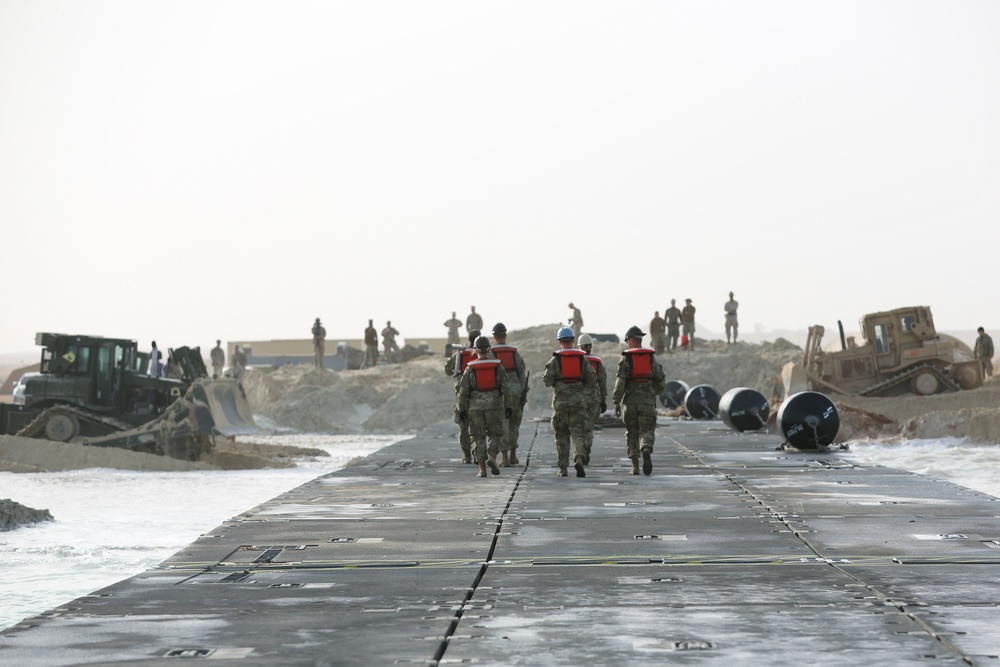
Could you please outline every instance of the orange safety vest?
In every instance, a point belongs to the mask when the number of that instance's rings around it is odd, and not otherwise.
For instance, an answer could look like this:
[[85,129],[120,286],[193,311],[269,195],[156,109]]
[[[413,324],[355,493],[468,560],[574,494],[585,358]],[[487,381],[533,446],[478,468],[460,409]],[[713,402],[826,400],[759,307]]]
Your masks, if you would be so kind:
[[629,379],[635,381],[644,382],[652,379],[652,363],[654,350],[649,348],[636,348],[624,350],[622,353],[629,360]]
[[499,385],[497,378],[498,371],[501,366],[501,362],[497,359],[482,359],[471,361],[468,365],[474,372],[475,378],[476,390],[482,392],[497,390]]
[[559,359],[561,378],[563,382],[570,383],[581,382],[583,374],[582,366],[585,353],[579,349],[562,349],[552,353]]
[[585,355],[585,358],[590,361],[595,372],[598,372],[598,366],[601,361],[601,358],[595,355]]
[[478,358],[478,356],[475,348],[464,348],[460,353],[459,364],[459,373],[464,373],[465,369],[470,363]]
[[492,351],[501,362],[506,372],[516,372],[515,353],[517,349],[516,346],[505,344],[491,346]]

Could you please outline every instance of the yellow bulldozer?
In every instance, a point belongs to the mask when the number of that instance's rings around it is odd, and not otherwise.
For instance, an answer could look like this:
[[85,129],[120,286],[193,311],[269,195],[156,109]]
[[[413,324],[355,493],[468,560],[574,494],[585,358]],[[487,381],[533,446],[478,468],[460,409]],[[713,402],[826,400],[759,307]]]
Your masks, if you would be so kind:
[[864,315],[860,321],[862,343],[854,337],[845,337],[843,326],[839,321],[841,350],[825,351],[820,347],[825,328],[816,324],[809,328],[801,365],[793,362],[784,366],[776,392],[784,396],[806,390],[865,396],[929,395],[941,392],[972,389],[982,385],[984,377],[980,362],[974,359],[970,348],[955,337],[936,331],[931,310],[926,306],[915,306]]

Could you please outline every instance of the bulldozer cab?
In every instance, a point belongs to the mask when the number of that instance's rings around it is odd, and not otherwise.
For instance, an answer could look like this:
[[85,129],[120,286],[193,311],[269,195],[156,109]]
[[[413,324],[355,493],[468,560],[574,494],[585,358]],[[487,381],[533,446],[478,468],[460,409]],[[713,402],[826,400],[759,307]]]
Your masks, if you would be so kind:
[[924,341],[935,339],[936,333],[930,309],[926,307],[911,307],[890,311],[870,314],[863,317],[860,325],[873,351],[876,367],[881,371],[897,369],[904,364],[907,351],[924,347]]
[[74,336],[59,334],[41,333],[36,336],[36,343],[42,346],[41,367],[43,377],[38,379],[38,390],[26,392],[40,400],[49,396],[72,397],[77,403],[101,406],[115,406],[121,399],[126,374],[138,372],[139,359],[135,341],[120,339],[108,339],[90,336]]

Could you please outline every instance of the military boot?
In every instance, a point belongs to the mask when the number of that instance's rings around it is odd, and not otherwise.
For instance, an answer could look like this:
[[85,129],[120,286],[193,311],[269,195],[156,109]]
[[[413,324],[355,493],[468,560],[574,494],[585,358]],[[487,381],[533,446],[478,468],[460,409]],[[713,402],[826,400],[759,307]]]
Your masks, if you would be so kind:
[[471,464],[472,462],[471,450],[467,449],[462,449],[462,464]]
[[642,470],[643,474],[647,476],[651,474],[653,468],[651,458],[651,451],[647,449],[642,451],[642,455],[643,463]]
[[486,463],[489,467],[491,472],[495,475],[499,475],[500,471],[495,459],[496,457],[496,453],[492,453],[487,459]]
[[476,477],[487,477],[486,465],[486,461],[479,461],[479,469]]
[[568,476],[567,466],[559,466],[557,474],[557,476],[562,477],[564,477]]
[[516,465],[520,463],[516,456],[516,452],[517,446],[511,446],[509,454],[509,463],[512,465]]
[[631,469],[629,473],[631,475],[639,475],[639,464],[638,457],[631,457],[631,461],[632,465]]
[[502,452],[502,460],[500,464],[501,467],[509,467],[511,464],[509,458],[509,454],[507,450]]
[[575,468],[577,477],[586,477],[586,473],[584,467],[584,460],[582,456],[576,456],[575,459]]

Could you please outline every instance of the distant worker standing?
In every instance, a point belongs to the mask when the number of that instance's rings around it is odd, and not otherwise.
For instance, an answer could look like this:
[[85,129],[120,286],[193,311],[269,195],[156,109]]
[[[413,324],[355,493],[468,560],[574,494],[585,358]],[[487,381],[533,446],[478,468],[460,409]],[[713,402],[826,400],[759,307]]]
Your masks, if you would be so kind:
[[573,331],[575,338],[579,339],[582,331],[583,323],[582,313],[579,308],[575,307],[574,303],[570,302],[568,306],[573,312],[572,316],[569,320],[569,324]]
[[625,334],[627,349],[623,351],[617,369],[613,397],[615,416],[622,416],[626,429],[627,454],[632,464],[630,475],[639,475],[639,456],[642,455],[642,473],[649,476],[652,471],[651,456],[655,439],[656,419],[656,397],[664,391],[666,382],[663,369],[656,360],[652,349],[642,347],[643,331],[634,325]]
[[681,326],[681,310],[676,307],[676,300],[671,298],[671,307],[665,311],[664,315],[666,320],[667,328],[667,351],[672,353],[677,347]]
[[733,292],[729,292],[729,301],[724,304],[725,316],[725,326],[727,338],[727,343],[733,343],[737,342],[738,328],[738,324],[737,311],[739,304],[734,298]]
[[157,347],[156,341],[152,341],[151,346],[151,351],[149,357],[148,369],[147,376],[155,378],[160,377],[160,364],[161,354]]
[[460,338],[459,330],[462,325],[461,320],[457,319],[455,311],[452,311],[450,319],[444,322],[444,326],[448,328],[447,343],[450,344],[459,344],[461,339]]
[[500,361],[510,381],[512,397],[511,413],[507,421],[506,438],[501,448],[502,458],[501,466],[515,465],[519,463],[516,453],[518,445],[519,430],[523,416],[523,410],[526,400],[528,375],[525,362],[515,346],[507,343],[507,329],[502,322],[494,325],[493,332],[494,344],[491,349],[494,356]]
[[316,368],[324,368],[324,363],[325,344],[326,330],[322,325],[319,317],[317,317],[311,331],[313,339],[314,357],[314,364]]
[[553,388],[552,413],[552,426],[555,433],[555,444],[557,455],[558,477],[568,476],[569,449],[572,442],[577,477],[586,477],[585,467],[587,460],[585,430],[590,427],[588,404],[590,388],[596,385],[596,375],[591,364],[586,360],[583,350],[575,348],[575,337],[571,328],[562,326],[557,333],[559,348],[545,366],[542,384]]
[[458,397],[459,417],[461,421],[467,421],[475,449],[475,457],[478,464],[477,477],[487,477],[486,466],[495,475],[501,474],[495,459],[505,437],[505,421],[511,417],[513,399],[511,385],[500,361],[491,355],[489,339],[480,335],[475,341],[477,359],[469,363],[461,378]]
[[598,419],[607,409],[607,371],[600,357],[592,353],[593,345],[593,338],[588,334],[582,334],[579,340],[580,348],[585,352],[585,358],[592,366],[595,372],[597,381],[594,387],[590,388],[588,407],[589,427],[584,433],[586,445],[586,457],[585,464],[589,465],[589,461],[593,443],[593,429]]
[[397,363],[399,348],[395,340],[395,336],[399,335],[399,331],[392,327],[391,321],[387,321],[386,327],[382,330],[381,334],[383,339],[383,348],[386,358],[386,363]]
[[979,327],[974,349],[974,357],[980,361],[986,377],[991,377],[993,368],[992,361],[995,352],[992,338],[986,333],[983,327]]
[[218,379],[222,377],[225,364],[225,353],[221,346],[221,340],[217,340],[216,345],[210,352],[210,358],[213,369],[213,379]]
[[241,349],[240,345],[234,345],[234,352],[231,359],[230,370],[230,376],[238,380],[241,379],[245,371],[248,360],[246,355]]
[[471,306],[471,311],[466,320],[466,326],[467,334],[471,334],[473,330],[481,332],[483,328],[483,320],[480,314],[477,313],[475,306]]
[[362,368],[368,368],[377,366],[378,350],[378,333],[373,324],[373,319],[368,319],[368,327],[364,330],[365,358]]
[[687,336],[688,344],[687,350],[690,351],[694,349],[695,319],[695,308],[692,304],[692,299],[688,298],[686,301],[686,305],[681,312],[682,334]]
[[651,337],[654,350],[658,354],[663,353],[667,343],[667,339],[666,332],[667,328],[666,321],[660,316],[659,311],[655,311],[654,316],[649,325],[649,333]]

